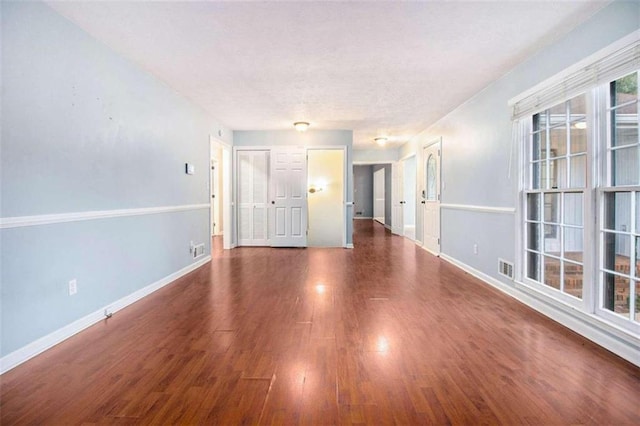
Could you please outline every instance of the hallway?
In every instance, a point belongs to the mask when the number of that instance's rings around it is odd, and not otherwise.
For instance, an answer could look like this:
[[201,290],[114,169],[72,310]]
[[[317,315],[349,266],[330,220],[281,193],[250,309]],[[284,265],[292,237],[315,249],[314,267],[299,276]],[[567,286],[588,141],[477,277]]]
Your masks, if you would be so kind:
[[2,424],[76,424],[81,423],[124,424],[256,424],[499,424],[640,424],[640,370],[636,367],[494,289],[369,220],[355,220],[354,250],[244,248],[222,251],[217,237],[212,262],[2,376],[0,411]]

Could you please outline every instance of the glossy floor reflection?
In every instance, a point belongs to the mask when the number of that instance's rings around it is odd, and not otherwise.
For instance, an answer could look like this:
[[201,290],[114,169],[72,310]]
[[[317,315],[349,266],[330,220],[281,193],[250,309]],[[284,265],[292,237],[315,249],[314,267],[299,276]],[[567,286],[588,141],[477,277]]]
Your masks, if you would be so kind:
[[362,220],[355,221],[355,250],[242,248],[222,252],[217,241],[211,263],[2,376],[1,424],[302,424],[576,424],[640,424],[640,370],[403,239],[389,234],[381,225]]

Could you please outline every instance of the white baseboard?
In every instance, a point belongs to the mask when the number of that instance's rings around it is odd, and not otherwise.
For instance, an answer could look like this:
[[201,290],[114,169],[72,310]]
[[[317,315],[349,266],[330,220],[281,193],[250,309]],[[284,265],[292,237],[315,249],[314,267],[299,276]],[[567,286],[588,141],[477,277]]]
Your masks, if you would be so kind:
[[[418,240],[415,240],[416,245],[427,252],[437,257],[441,257],[441,252],[435,252],[427,248],[424,244],[424,243]],[[449,262],[454,264],[462,269],[465,269],[460,265],[464,265],[461,262],[458,266],[457,262],[455,259],[449,257],[444,260],[450,261]],[[445,256],[447,255],[442,255]],[[445,258],[444,256],[443,259]]]
[[412,241],[416,241],[416,232],[415,225],[405,225],[403,231],[403,236],[408,239]]
[[374,218],[372,217],[365,217],[361,216],[357,216],[352,219],[357,220],[363,219],[370,220]]
[[345,248],[349,249],[353,249],[354,247],[355,246],[351,243],[352,244],[346,244]]
[[211,260],[211,256],[209,255],[171,274],[112,303],[106,305],[98,310],[63,327],[1,358],[0,359],[0,374],[3,374],[21,364],[89,327],[105,318],[105,310],[114,313],[130,305],[192,271],[205,264]]
[[508,295],[566,327],[612,352],[635,365],[640,366],[640,339],[630,334],[624,330],[593,315],[582,312],[569,305],[537,296],[534,290],[525,291],[519,288],[520,284],[508,285],[458,260],[443,253],[439,253],[441,258]]

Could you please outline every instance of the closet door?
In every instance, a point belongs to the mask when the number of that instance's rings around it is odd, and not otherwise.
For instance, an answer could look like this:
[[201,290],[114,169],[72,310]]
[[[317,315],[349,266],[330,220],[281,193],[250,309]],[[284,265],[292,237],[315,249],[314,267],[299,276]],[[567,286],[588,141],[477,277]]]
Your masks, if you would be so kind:
[[307,163],[306,150],[298,148],[274,148],[271,152],[270,182],[271,190],[272,219],[270,221],[270,242],[272,247],[307,247]]
[[238,245],[251,246],[268,246],[268,199],[269,151],[237,151],[238,189]]
[[405,202],[403,193],[404,188],[403,175],[404,173],[403,168],[404,164],[401,160],[392,164],[392,222],[392,233],[399,235],[403,235],[404,223],[404,206]]

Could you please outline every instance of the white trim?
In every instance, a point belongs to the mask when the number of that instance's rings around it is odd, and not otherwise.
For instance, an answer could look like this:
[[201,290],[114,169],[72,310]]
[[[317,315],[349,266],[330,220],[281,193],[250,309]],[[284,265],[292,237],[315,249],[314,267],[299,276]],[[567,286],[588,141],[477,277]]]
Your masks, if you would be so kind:
[[112,303],[110,303],[88,315],[73,322],[15,351],[0,358],[0,374],[3,374],[54,346],[58,344],[98,322],[105,319],[105,312],[114,313],[130,305],[205,264],[211,260],[211,255],[208,256],[181,269]]
[[359,220],[364,219],[372,220],[374,218],[372,217],[366,217],[360,216],[356,216],[352,218],[355,220]]
[[575,65],[548,79],[510,101],[509,104],[512,109],[512,119],[520,119],[546,109],[554,105],[572,98],[597,86],[616,79],[628,73],[636,71],[640,64],[640,30],[635,32],[604,48]]
[[440,149],[442,149],[442,136],[438,136],[438,137],[433,138],[426,142],[422,145],[422,150],[424,150],[426,148],[436,144],[440,144]]
[[377,165],[389,165],[394,163],[396,161],[390,160],[386,160],[382,161],[353,161],[352,164],[354,166],[358,166]]
[[512,207],[497,207],[487,206],[473,205],[457,204],[441,203],[440,206],[442,210],[442,208],[458,210],[477,211],[491,213],[515,214],[516,209]]
[[134,216],[175,212],[205,209],[210,209],[210,204],[206,204],[198,204],[141,208],[98,211],[76,212],[28,216],[21,216],[0,218],[0,229],[44,225],[100,219]]
[[424,243],[420,243],[422,244],[417,244],[420,248],[429,253],[437,257],[441,257],[442,256],[442,252],[435,252],[429,249],[425,246],[424,247]]
[[531,88],[508,100],[508,106],[512,107],[517,103],[530,96],[546,88],[557,84],[572,74],[598,61],[607,57],[620,49],[625,47],[640,39],[640,30],[637,30],[603,48],[589,56],[571,66],[539,83]]
[[417,154],[414,152],[412,152],[400,158],[398,161],[405,161],[412,157],[416,157],[417,160]]
[[625,359],[631,363],[640,366],[640,339],[623,329],[601,319],[594,315],[582,312],[571,306],[555,300],[550,300],[524,285],[516,282],[514,286],[506,284],[448,255],[441,253],[440,257],[444,260],[461,269],[555,321]]
[[354,248],[354,244],[350,243],[351,244],[346,244],[345,248],[349,249],[353,249]]

